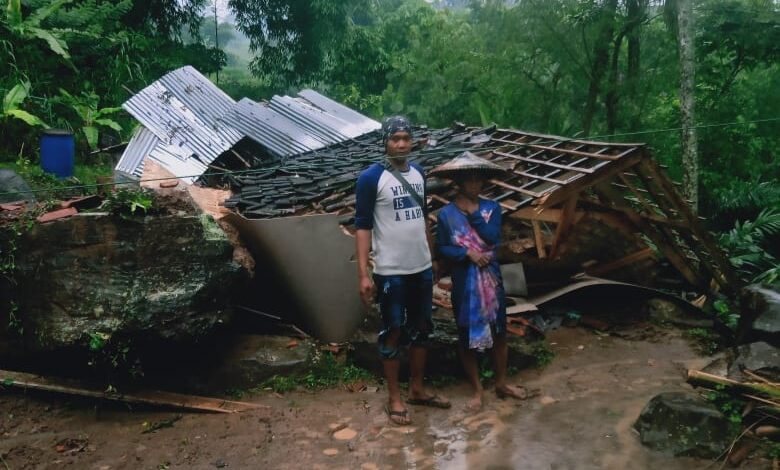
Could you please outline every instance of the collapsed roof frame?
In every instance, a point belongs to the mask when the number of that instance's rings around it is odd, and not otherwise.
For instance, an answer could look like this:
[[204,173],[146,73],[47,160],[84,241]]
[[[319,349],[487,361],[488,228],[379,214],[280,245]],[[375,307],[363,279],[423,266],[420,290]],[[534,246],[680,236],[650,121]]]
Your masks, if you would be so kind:
[[[704,228],[701,217],[696,216],[663,170],[655,161],[644,144],[611,143],[572,139],[501,128],[491,135],[491,150],[474,152],[507,168],[507,175],[491,180],[482,195],[499,202],[505,213],[514,219],[525,220],[533,225],[538,256],[546,256],[538,222],[555,223],[556,227],[549,256],[553,258],[560,254],[573,225],[578,218],[578,211],[601,212],[610,216],[602,219],[609,225],[637,236],[644,235],[690,284],[704,291],[719,290],[735,293],[743,283],[735,274],[730,262],[717,244],[713,235]],[[644,249],[594,269],[598,274],[625,266],[652,255],[653,250]],[[435,220],[437,211],[453,197],[454,191],[450,190],[445,194],[430,195],[431,217]]]

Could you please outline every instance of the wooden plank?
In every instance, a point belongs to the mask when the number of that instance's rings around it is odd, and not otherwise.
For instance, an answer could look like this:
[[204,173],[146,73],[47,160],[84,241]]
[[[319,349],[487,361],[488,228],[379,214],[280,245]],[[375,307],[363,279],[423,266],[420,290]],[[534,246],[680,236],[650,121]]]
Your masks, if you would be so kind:
[[[585,152],[571,149],[559,148],[545,146],[533,144],[525,144],[528,147],[539,149],[552,152],[558,152],[590,158],[613,161],[622,157],[619,155],[606,155],[602,153],[605,150],[603,149],[598,153]],[[633,150],[630,148],[628,151],[622,152],[622,155]],[[608,148],[610,144],[604,144],[602,145]]]
[[563,188],[549,193],[542,198],[534,202],[535,205],[539,205],[545,207],[551,207],[556,205],[561,202],[593,185],[599,181],[603,181],[610,178],[614,175],[634,166],[642,160],[643,156],[641,153],[633,153],[620,160],[613,162],[599,170],[598,173],[586,175],[567,185]]
[[568,235],[572,224],[573,226],[577,203],[579,194],[575,194],[568,200],[564,204],[559,223],[557,226],[550,253],[550,257],[554,259],[558,256],[563,242]]
[[608,209],[611,211],[607,213],[592,211],[587,211],[587,217],[600,221],[618,230],[628,239],[642,239],[636,234],[641,231],[641,230],[630,222],[625,214],[614,209]]
[[544,259],[547,257],[542,234],[540,222],[537,220],[532,220],[532,224],[533,228],[535,242],[538,256],[540,259]]
[[718,278],[717,273],[710,273],[713,277],[721,286],[725,290],[732,292],[736,292],[742,287],[743,283],[736,276],[730,263],[712,235],[702,227],[700,221],[693,213],[688,205],[684,203],[681,196],[676,192],[669,179],[655,167],[654,162],[647,160],[639,167],[649,172],[660,185],[668,196],[669,199],[676,205],[679,212],[688,223],[692,232],[701,242],[710,254],[719,267],[721,273],[725,278],[725,284]]
[[621,195],[612,194],[612,189],[607,183],[595,186],[594,190],[599,193],[605,199],[610,201],[615,207],[626,215],[657,247],[669,261],[683,276],[692,285],[706,288],[706,281],[695,273],[683,255],[681,255],[676,246],[666,239],[666,235],[658,231],[655,226],[645,220],[631,208],[625,204],[625,202]]
[[541,210],[531,207],[524,207],[513,213],[510,217],[531,220],[535,220],[554,223],[559,223],[562,211],[561,209],[547,209]]
[[649,247],[646,248],[614,261],[605,264],[589,267],[584,271],[589,275],[596,276],[601,276],[635,263],[653,257],[654,251]]
[[489,183],[514,191],[518,193],[525,194],[532,197],[537,198],[541,197],[543,194],[531,191],[500,181],[496,179],[490,179]]
[[269,408],[266,406],[249,403],[226,400],[215,398],[160,391],[142,390],[129,393],[117,393],[102,391],[98,387],[76,383],[71,380],[46,378],[32,374],[5,370],[0,370],[0,385],[25,389],[38,390],[127,403],[160,406],[166,406],[190,410],[223,413],[230,413]]
[[[681,229],[689,227],[686,223],[680,220],[670,220],[663,216],[636,212],[640,217],[650,222],[669,226],[676,229]],[[587,204],[602,208],[608,211],[613,212],[622,213],[622,211],[597,201],[589,200]]]
[[[549,182],[560,185],[564,185],[567,184],[567,181],[560,180],[541,175],[537,175],[523,171],[514,170],[513,173],[517,175]],[[560,171],[559,169],[554,171]]]
[[592,141],[580,139],[573,139],[560,136],[534,133],[523,132],[521,133],[512,129],[502,129],[497,129],[497,132],[503,132],[515,136],[515,135],[526,136],[545,140],[560,141],[564,143],[573,143],[585,145],[599,146],[603,146],[607,145],[613,147],[642,147],[647,144],[641,143],[628,143],[612,142],[608,143],[597,141]]
[[492,152],[497,155],[504,156],[518,160],[533,163],[550,167],[555,168],[568,170],[588,174],[592,174],[595,170],[567,165],[555,163],[528,157],[497,151]]
[[665,215],[670,218],[677,218],[679,214],[671,204],[661,186],[657,184],[653,177],[647,174],[646,170],[642,170],[642,165],[638,165],[635,169],[638,177],[642,182],[652,200]]

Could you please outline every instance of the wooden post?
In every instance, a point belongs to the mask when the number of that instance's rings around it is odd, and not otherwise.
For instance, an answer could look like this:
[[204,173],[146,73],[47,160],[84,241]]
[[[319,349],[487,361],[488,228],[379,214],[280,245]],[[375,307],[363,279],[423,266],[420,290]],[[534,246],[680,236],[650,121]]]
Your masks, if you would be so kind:
[[532,223],[534,234],[536,247],[539,259],[543,259],[546,258],[546,252],[543,240],[543,237],[541,229],[540,222],[534,219]]
[[571,227],[573,223],[579,194],[577,193],[565,202],[562,210],[560,221],[557,226],[551,249],[550,256],[553,259],[558,256],[563,242],[568,235]]

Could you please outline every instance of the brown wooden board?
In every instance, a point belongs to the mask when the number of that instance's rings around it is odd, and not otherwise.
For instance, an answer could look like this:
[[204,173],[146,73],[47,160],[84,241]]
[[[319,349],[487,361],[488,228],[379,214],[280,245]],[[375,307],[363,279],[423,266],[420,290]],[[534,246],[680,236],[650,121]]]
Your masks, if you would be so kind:
[[187,410],[223,413],[232,413],[269,408],[262,405],[226,400],[218,398],[207,397],[152,390],[139,390],[125,393],[105,391],[91,384],[80,383],[72,380],[56,378],[49,378],[32,374],[14,371],[0,370],[0,385],[27,390],[37,390],[127,403],[174,407]]

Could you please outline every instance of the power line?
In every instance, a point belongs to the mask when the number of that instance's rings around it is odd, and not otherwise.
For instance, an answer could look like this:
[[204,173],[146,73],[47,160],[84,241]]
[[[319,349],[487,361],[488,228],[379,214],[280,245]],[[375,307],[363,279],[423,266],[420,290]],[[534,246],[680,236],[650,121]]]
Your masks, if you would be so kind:
[[[234,170],[214,171],[193,175],[185,175],[135,180],[131,181],[74,185],[45,189],[32,189],[28,191],[18,191],[0,192],[0,196],[13,194],[54,192],[96,188],[121,185],[136,185],[141,183],[163,181],[175,179],[196,178],[211,176],[238,175],[248,175],[282,170],[284,172],[286,161],[256,168],[244,170]],[[544,141],[505,143],[499,145],[483,147],[453,147],[437,149],[416,151],[400,158],[414,159],[418,157],[426,157],[444,154],[449,154],[461,151],[474,150],[480,152],[502,148],[509,146],[533,146],[617,137],[621,137],[678,131],[682,131],[684,127],[672,127],[659,129],[582,137],[566,138]],[[745,125],[780,121],[780,117],[775,117],[745,121],[738,121],[697,125],[691,128],[698,129],[725,127],[733,127]],[[294,165],[295,160],[292,160],[293,166],[288,171],[293,175],[300,170],[323,168],[329,165],[329,161],[318,164],[310,162],[306,162],[303,167]],[[379,158],[373,157],[353,160],[354,163],[371,163],[394,157],[383,156]]]

